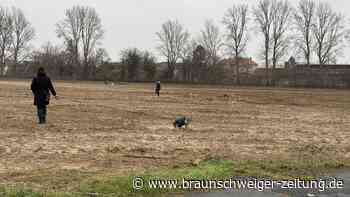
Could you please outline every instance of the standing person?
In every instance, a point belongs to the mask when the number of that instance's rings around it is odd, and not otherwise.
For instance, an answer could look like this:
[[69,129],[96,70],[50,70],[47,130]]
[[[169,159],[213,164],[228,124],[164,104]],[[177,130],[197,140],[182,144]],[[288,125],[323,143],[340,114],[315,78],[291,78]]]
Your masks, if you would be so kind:
[[39,120],[39,124],[45,124],[46,122],[47,109],[47,105],[49,105],[50,99],[50,91],[54,97],[57,99],[56,92],[49,77],[46,74],[44,68],[40,67],[37,72],[37,76],[33,78],[31,85],[31,89],[34,95],[34,103],[37,107],[37,115]]
[[157,96],[160,96],[161,85],[160,81],[157,81],[156,84],[155,92]]

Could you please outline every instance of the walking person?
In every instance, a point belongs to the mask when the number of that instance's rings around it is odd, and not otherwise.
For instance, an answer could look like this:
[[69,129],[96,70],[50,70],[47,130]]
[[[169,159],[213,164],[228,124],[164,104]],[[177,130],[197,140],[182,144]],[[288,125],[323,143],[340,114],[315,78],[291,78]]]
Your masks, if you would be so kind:
[[40,67],[37,72],[37,76],[33,78],[31,85],[31,89],[34,95],[34,103],[37,107],[37,115],[39,120],[39,124],[45,124],[46,122],[47,109],[47,105],[49,105],[50,99],[50,92],[57,99],[55,88],[54,88],[50,79],[46,74],[44,68]]
[[160,96],[161,85],[160,81],[157,81],[156,84],[155,92],[157,96]]

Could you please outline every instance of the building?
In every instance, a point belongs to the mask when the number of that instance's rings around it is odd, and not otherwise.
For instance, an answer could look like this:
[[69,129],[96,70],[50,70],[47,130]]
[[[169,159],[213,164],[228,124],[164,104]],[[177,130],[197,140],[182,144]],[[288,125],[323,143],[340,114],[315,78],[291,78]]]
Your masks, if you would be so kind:
[[[326,64],[322,65],[318,64],[311,64],[297,63],[293,57],[292,57],[286,62],[284,67],[279,67],[273,70],[269,67],[268,74],[268,79],[269,81],[273,80],[277,86],[286,86],[305,87],[328,88],[339,88],[350,87],[350,65],[344,64]],[[264,84],[266,81],[266,68],[257,68],[254,74],[257,79],[258,84]]]
[[251,58],[238,57],[237,59],[235,58],[231,58],[223,59],[219,64],[224,66],[225,70],[231,70],[231,74],[232,72],[235,76],[236,74],[236,67],[237,63],[239,66],[239,70],[240,74],[253,74],[255,70],[258,66],[258,64]]

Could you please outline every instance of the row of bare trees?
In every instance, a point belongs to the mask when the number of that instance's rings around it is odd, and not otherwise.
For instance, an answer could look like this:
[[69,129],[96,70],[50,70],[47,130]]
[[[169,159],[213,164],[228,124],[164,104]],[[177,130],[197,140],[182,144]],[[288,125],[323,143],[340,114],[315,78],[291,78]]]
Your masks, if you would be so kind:
[[5,73],[5,68],[6,64],[12,64],[12,73],[15,73],[16,71],[17,64],[25,58],[26,58],[29,53],[29,42],[34,38],[35,34],[34,29],[31,24],[24,15],[23,11],[15,7],[10,8],[0,7],[0,76],[3,76]]
[[[220,32],[220,27],[211,20],[207,20],[196,38],[192,36],[178,20],[170,20],[165,22],[156,34],[159,40],[158,52],[167,60],[167,70],[165,77],[169,80],[174,79],[176,68],[181,63],[184,79],[191,81],[207,81],[215,75],[223,73],[220,61],[223,57],[230,57],[237,61],[231,65],[235,72],[231,74],[236,83],[240,85],[240,69],[239,58],[244,56],[251,36],[251,32],[262,40],[262,45],[258,47],[266,70],[266,85],[275,84],[275,70],[286,57],[292,54],[294,48],[299,49],[295,53],[300,55],[307,65],[316,61],[321,65],[335,62],[341,53],[345,37],[344,16],[334,11],[329,4],[310,0],[300,0],[296,7],[292,6],[288,0],[261,0],[251,8],[246,4],[235,4],[223,14],[222,23],[225,31]],[[9,9],[0,7],[0,75],[4,75],[6,66],[10,64],[12,69],[16,74],[16,65],[31,54],[32,59],[42,65],[51,66],[62,75],[70,74],[72,78],[81,79],[94,79],[96,73],[97,65],[101,64],[107,57],[106,51],[99,47],[104,34],[101,18],[95,9],[87,6],[75,6],[66,10],[64,17],[56,25],[57,36],[63,41],[63,45],[58,47],[51,44],[46,44],[40,49],[30,53],[28,47],[35,34],[32,26],[20,9],[16,8]],[[122,52],[122,62],[126,59],[136,59],[144,54],[132,49]],[[134,68],[140,63],[126,62],[132,66],[128,67],[128,73],[132,75]],[[134,76],[125,77],[134,80],[138,78],[136,71]],[[152,55],[148,54],[153,65],[155,63]],[[154,71],[153,66],[149,70]]]
[[[340,54],[342,47],[342,42],[345,37],[344,17],[340,14],[332,10],[330,4],[319,2],[317,3],[312,0],[300,0],[297,7],[294,9],[288,1],[276,0],[261,0],[258,5],[253,11],[255,20],[259,25],[261,34],[263,34],[264,42],[263,56],[265,59],[267,85],[271,82],[273,86],[275,82],[275,76],[274,72],[278,63],[287,55],[294,43],[298,50],[297,53],[301,54],[307,65],[312,62],[312,58],[315,54],[319,64],[322,65],[329,63],[335,63]],[[272,78],[269,77],[269,69],[270,61],[272,61]]]
[[[156,32],[160,42],[158,49],[163,56],[167,59],[169,76],[167,77],[172,78],[176,63],[189,55],[189,49],[195,50],[193,45],[199,44],[204,47],[207,53],[206,58],[206,65],[215,66],[220,59],[220,55],[232,57],[237,60],[235,64],[236,74],[235,80],[237,84],[241,84],[239,75],[240,67],[237,57],[242,57],[246,51],[251,31],[260,36],[263,43],[260,49],[261,58],[264,62],[266,70],[266,85],[275,84],[275,71],[279,64],[289,55],[293,55],[291,51],[297,54],[302,54],[301,57],[308,66],[315,58],[319,64],[335,63],[341,52],[343,40],[345,37],[344,16],[334,11],[329,4],[310,0],[300,0],[297,7],[293,7],[288,0],[261,0],[251,10],[247,4],[241,4],[233,5],[224,15],[222,22],[225,28],[225,32],[220,34],[219,27],[211,21],[206,22],[199,38],[190,40],[190,35],[178,21],[168,21],[162,25],[161,31]],[[294,52],[294,48],[299,49]]]
[[63,40],[63,46],[56,46],[50,43],[44,44],[42,48],[37,50],[31,50],[30,41],[34,39],[35,33],[34,28],[24,15],[23,11],[15,7],[11,8],[0,7],[0,76],[8,75],[12,74],[16,76],[17,65],[25,60],[30,60],[39,66],[43,66],[50,67],[50,70],[58,71],[54,74],[61,76],[65,69],[65,74],[70,73],[71,78],[82,79],[89,79],[93,78],[96,71],[97,63],[108,56],[105,50],[98,47],[103,37],[104,33],[101,20],[95,9],[87,6],[75,6],[65,11],[65,17],[56,24],[56,28],[57,36]]
[[[34,73],[38,67],[43,67],[47,68],[47,71],[52,77],[62,79],[80,79],[82,72],[78,69],[81,67],[76,65],[76,59],[74,59],[74,55],[71,51],[66,49],[66,46],[62,45],[56,45],[50,42],[46,42],[40,49],[34,50],[31,54],[31,59],[34,64],[28,66],[35,66],[28,72],[30,76],[34,70]],[[94,53],[89,56],[88,63],[88,67],[90,70],[90,79],[95,79],[96,77],[97,67],[104,64],[109,61],[109,57],[106,51],[102,48],[98,48]]]

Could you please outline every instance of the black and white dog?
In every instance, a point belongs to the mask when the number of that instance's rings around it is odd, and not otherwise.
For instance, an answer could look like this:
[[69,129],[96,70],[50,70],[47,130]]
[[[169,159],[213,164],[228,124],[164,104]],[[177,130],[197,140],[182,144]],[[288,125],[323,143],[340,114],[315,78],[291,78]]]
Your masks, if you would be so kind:
[[184,127],[187,128],[191,122],[192,120],[191,118],[183,117],[178,117],[173,123],[174,128],[180,128]]

